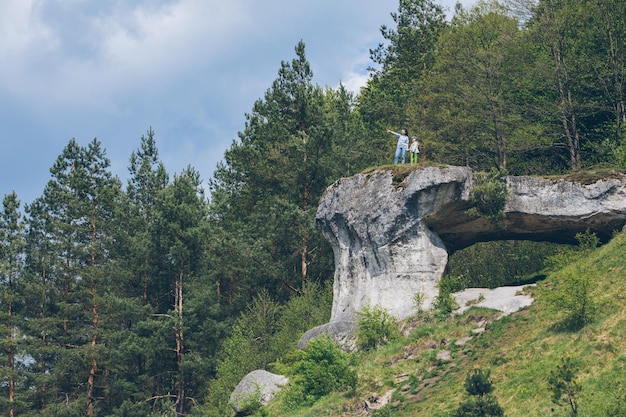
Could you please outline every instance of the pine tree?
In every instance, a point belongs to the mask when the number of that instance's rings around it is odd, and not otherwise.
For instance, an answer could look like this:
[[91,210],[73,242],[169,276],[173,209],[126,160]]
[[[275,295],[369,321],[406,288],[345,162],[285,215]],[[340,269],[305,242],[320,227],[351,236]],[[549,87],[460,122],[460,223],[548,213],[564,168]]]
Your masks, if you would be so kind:
[[188,327],[186,312],[187,288],[189,284],[203,279],[205,275],[204,253],[206,249],[206,235],[207,207],[197,171],[189,167],[181,174],[174,176],[174,181],[160,193],[155,203],[152,237],[158,240],[159,253],[163,255],[164,262],[160,271],[160,278],[170,287],[167,303],[171,308],[162,315],[162,329],[173,329],[173,333],[167,346],[160,346],[164,353],[175,352],[161,369],[169,380],[164,379],[160,388],[172,393],[173,402],[172,406],[177,415],[185,415],[189,408],[189,401],[201,387],[189,385],[193,367],[188,364],[188,349],[186,345],[186,331]]
[[25,301],[25,314],[28,318],[24,325],[28,355],[33,359],[27,369],[32,388],[29,392],[29,400],[32,409],[44,414],[48,404],[54,402],[56,395],[56,388],[53,384],[52,368],[61,348],[58,343],[60,331],[57,321],[58,305],[60,293],[55,289],[60,288],[60,278],[54,266],[57,252],[53,242],[51,221],[45,201],[40,197],[25,207],[27,224],[25,262],[25,278],[27,282],[24,295]]
[[154,248],[150,239],[150,224],[153,219],[154,206],[158,195],[168,184],[168,175],[162,162],[159,157],[153,130],[149,129],[146,135],[142,135],[140,148],[131,154],[129,169],[130,178],[125,190],[129,200],[129,210],[126,219],[129,224],[127,230],[129,247],[124,249],[131,253],[132,263],[130,267],[137,278],[137,289],[141,294],[144,304],[148,303],[158,306],[160,297],[158,293],[159,285],[153,278],[155,266],[153,259]]
[[15,192],[4,196],[2,208],[0,215],[0,305],[2,309],[0,313],[0,356],[7,366],[0,366],[0,382],[1,390],[7,392],[0,402],[8,412],[9,417],[17,415],[16,411],[19,400],[17,392],[21,386],[24,391],[23,376],[20,370],[19,357],[26,353],[18,346],[23,325],[21,317],[23,302],[21,294],[21,288],[23,279],[24,225],[19,211],[20,203]]
[[[305,46],[301,41],[295,48],[297,57],[290,62],[282,62],[278,77],[262,99],[255,102],[252,113],[247,115],[246,129],[240,133],[240,143],[234,143],[225,155],[226,164],[219,165],[211,184],[212,208],[218,229],[216,233],[225,243],[224,250],[236,254],[237,258],[227,257],[223,261],[236,263],[228,268],[224,281],[236,287],[241,300],[248,301],[253,292],[247,289],[254,285],[260,285],[283,300],[287,299],[290,293],[305,291],[306,281],[327,278],[332,274],[327,264],[321,264],[323,250],[328,252],[328,246],[314,228],[313,222],[318,199],[323,191],[335,177],[339,163],[331,162],[332,157],[344,162],[352,147],[336,148],[338,136],[351,130],[353,121],[346,121],[346,112],[339,113],[342,104],[350,98],[344,94],[332,93],[312,84],[312,72],[305,56]],[[345,163],[341,169],[345,172]],[[338,120],[340,114],[344,119]]]
[[114,287],[111,254],[118,224],[115,211],[120,199],[121,189],[120,183],[108,170],[110,163],[96,138],[85,147],[81,147],[72,139],[51,167],[52,178],[45,187],[42,201],[50,222],[50,239],[57,256],[51,262],[51,266],[61,277],[55,289],[63,294],[57,305],[59,309],[57,315],[60,328],[53,332],[59,335],[55,342],[59,348],[55,366],[55,384],[60,394],[65,396],[65,405],[56,404],[54,412],[83,413],[89,416],[95,415],[102,398],[106,396],[106,350],[113,348],[102,343],[107,330],[108,316],[114,313],[114,303],[109,297]]
[[496,398],[491,394],[494,388],[490,378],[490,370],[484,370],[476,369],[466,376],[465,385],[465,389],[471,398],[461,403],[457,409],[452,415],[454,417],[504,417],[504,412]]

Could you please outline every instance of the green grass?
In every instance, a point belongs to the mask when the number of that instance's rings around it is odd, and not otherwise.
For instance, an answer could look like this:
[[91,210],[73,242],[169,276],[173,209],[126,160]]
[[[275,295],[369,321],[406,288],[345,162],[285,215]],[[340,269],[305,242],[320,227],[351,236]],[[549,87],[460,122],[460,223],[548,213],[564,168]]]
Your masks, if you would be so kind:
[[[489,369],[495,390],[494,394],[508,417],[567,416],[567,409],[552,402],[547,380],[550,373],[563,357],[570,356],[581,366],[577,377],[582,387],[579,402],[580,416],[626,415],[609,413],[609,407],[618,407],[626,389],[626,260],[626,234],[620,233],[611,241],[575,263],[553,273],[531,290],[535,299],[533,306],[498,320],[497,313],[487,309],[472,308],[463,315],[442,321],[432,317],[414,318],[402,324],[402,336],[385,346],[374,351],[355,355],[354,360],[359,379],[356,394],[335,393],[323,398],[307,410],[283,412],[277,404],[271,404],[268,409],[270,415],[279,417],[330,416],[355,416],[364,411],[364,401],[373,396],[381,396],[394,388],[388,414],[396,417],[420,415],[438,417],[448,416],[466,397],[464,390],[464,379],[473,368]],[[591,296],[598,307],[593,321],[578,331],[563,330],[564,313],[555,310],[549,302],[550,296],[562,274],[567,273],[568,268],[587,274],[594,284]],[[486,321],[486,331],[477,335],[471,331]],[[450,360],[438,359],[438,353],[450,356]],[[472,337],[463,344],[458,342],[467,337]]]
[[554,179],[563,179],[577,182],[583,185],[591,184],[603,179],[621,179],[625,176],[625,172],[626,171],[612,168],[602,168],[604,169],[583,170],[567,173],[569,174],[554,176],[548,176],[545,178]]
[[390,164],[371,167],[364,169],[360,174],[369,174],[378,171],[390,171],[392,175],[392,183],[395,188],[402,188],[407,185],[406,178],[414,171],[429,167],[433,167],[446,168],[448,165],[427,161],[423,161],[413,165],[408,163],[402,164]]
[[[560,179],[577,182],[583,185],[591,184],[604,179],[622,179],[626,175],[626,171],[613,168],[598,168],[566,173],[567,174],[540,176],[544,178],[557,180]],[[361,171],[361,174],[366,174],[380,170],[391,170],[395,180],[394,182],[400,183],[404,177],[408,176],[413,171],[427,167],[436,167],[445,168],[449,165],[439,163],[431,161],[422,161],[415,165],[407,164],[389,164],[369,167]]]
[[448,165],[430,161],[422,161],[418,163],[413,165],[409,163],[401,164],[389,164],[374,166],[365,169],[361,171],[361,174],[367,174],[375,171],[384,170],[391,170],[393,174],[398,176],[407,175],[412,172],[416,170],[421,169],[428,167],[434,167],[445,168],[450,166]]

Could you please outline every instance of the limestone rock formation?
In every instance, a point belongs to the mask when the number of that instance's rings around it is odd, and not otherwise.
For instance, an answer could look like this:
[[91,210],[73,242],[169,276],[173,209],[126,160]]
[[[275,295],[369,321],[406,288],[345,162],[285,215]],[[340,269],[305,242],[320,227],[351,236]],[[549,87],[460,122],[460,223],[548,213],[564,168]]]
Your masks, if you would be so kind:
[[385,308],[395,317],[404,318],[414,313],[413,300],[416,294],[421,293],[425,308],[429,308],[437,293],[436,285],[447,264],[448,252],[442,240],[425,225],[425,218],[460,202],[467,201],[471,186],[471,170],[461,167],[440,168],[430,167],[410,172],[404,179],[394,179],[391,170],[383,170],[342,179],[327,189],[319,205],[315,224],[330,242],[334,250],[335,269],[333,303],[331,321],[351,320],[355,312],[368,305],[380,305]]
[[603,242],[609,240],[614,232],[622,229],[626,221],[626,176],[615,172],[612,176],[598,179],[584,183],[573,180],[523,176],[510,176],[506,178],[509,192],[505,208],[506,218],[501,229],[495,230],[492,224],[485,219],[468,217],[463,211],[468,207],[466,202],[441,208],[436,215],[424,219],[425,224],[442,239],[450,253],[480,241],[499,240],[529,240],[576,244],[575,235],[588,229],[598,235]]
[[[354,313],[369,305],[380,305],[400,320],[415,313],[415,295],[420,294],[424,309],[430,308],[437,294],[437,284],[447,266],[448,254],[478,242],[500,239],[522,239],[575,243],[574,234],[589,229],[605,241],[626,223],[626,178],[620,173],[588,183],[571,180],[533,177],[507,177],[509,195],[506,199],[504,228],[496,228],[486,219],[467,216],[465,212],[471,205],[469,198],[472,187],[472,172],[468,167],[425,167],[400,175],[388,169],[341,179],[327,189],[318,206],[316,225],[332,245],[335,259],[334,293],[331,322],[348,322],[354,319]],[[323,326],[317,333],[329,330]]]

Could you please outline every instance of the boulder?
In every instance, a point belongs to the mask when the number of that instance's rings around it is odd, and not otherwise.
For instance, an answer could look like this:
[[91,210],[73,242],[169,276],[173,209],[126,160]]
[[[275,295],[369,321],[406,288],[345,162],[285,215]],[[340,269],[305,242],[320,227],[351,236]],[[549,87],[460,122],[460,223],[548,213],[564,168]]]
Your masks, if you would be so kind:
[[356,323],[353,321],[334,321],[321,325],[307,331],[300,339],[298,343],[298,349],[305,349],[309,341],[321,335],[327,335],[338,344],[341,349],[348,352],[354,351],[356,348]]
[[238,413],[243,411],[248,407],[256,403],[266,406],[274,397],[289,381],[287,377],[280,375],[274,374],[264,370],[256,370],[249,373],[240,381],[231,394],[229,402],[232,408]]
[[462,314],[473,306],[488,308],[500,311],[503,316],[511,314],[531,305],[533,301],[531,294],[525,291],[526,287],[534,286],[535,284],[530,285],[514,286],[506,286],[492,289],[480,288],[470,288],[451,294],[460,308],[455,310],[454,314]]

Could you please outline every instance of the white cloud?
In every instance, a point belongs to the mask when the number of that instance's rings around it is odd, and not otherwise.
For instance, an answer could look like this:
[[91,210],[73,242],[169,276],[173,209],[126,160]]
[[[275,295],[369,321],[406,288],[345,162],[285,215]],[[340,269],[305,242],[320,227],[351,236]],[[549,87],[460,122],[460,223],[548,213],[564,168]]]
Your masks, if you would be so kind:
[[39,3],[37,0],[4,0],[0,5],[0,60],[4,62],[9,62],[17,57],[30,47],[36,45],[40,47],[46,45],[54,44],[56,42],[51,35],[50,30],[37,19],[37,15],[34,11]]
[[228,28],[234,26],[240,11],[237,2],[185,0],[155,10],[143,7],[136,8],[129,21],[124,24],[113,14],[98,22],[99,31],[103,34],[102,57],[104,64],[138,75],[153,72],[167,74],[176,69],[189,65],[197,53],[208,55],[219,53],[224,44],[224,36],[229,33]]
[[53,51],[58,47],[59,41],[52,30],[41,21],[38,16],[38,11],[40,7],[40,1],[32,0],[6,0],[0,3],[0,63],[0,88],[17,95],[24,82],[23,74],[33,65],[37,66],[37,61],[32,55]]
[[341,81],[345,88],[349,91],[354,92],[352,93],[357,94],[360,92],[361,88],[365,86],[369,78],[368,74],[363,74],[351,72],[344,75],[345,78]]
[[0,56],[4,62],[11,62],[10,66],[5,68],[5,88],[27,100],[84,105],[96,97],[105,102],[114,94],[143,87],[150,90],[159,89],[163,84],[176,82],[176,74],[184,75],[198,65],[198,54],[204,55],[205,65],[219,60],[219,55],[228,45],[224,38],[234,39],[229,28],[236,26],[242,8],[238,2],[183,0],[154,7],[152,2],[138,3],[131,8],[108,7],[97,12],[86,10],[71,16],[77,29],[69,30],[64,26],[66,18],[59,17],[57,22],[49,15],[41,16],[42,8],[32,1],[11,0],[0,12],[0,23],[5,41],[0,46]]

